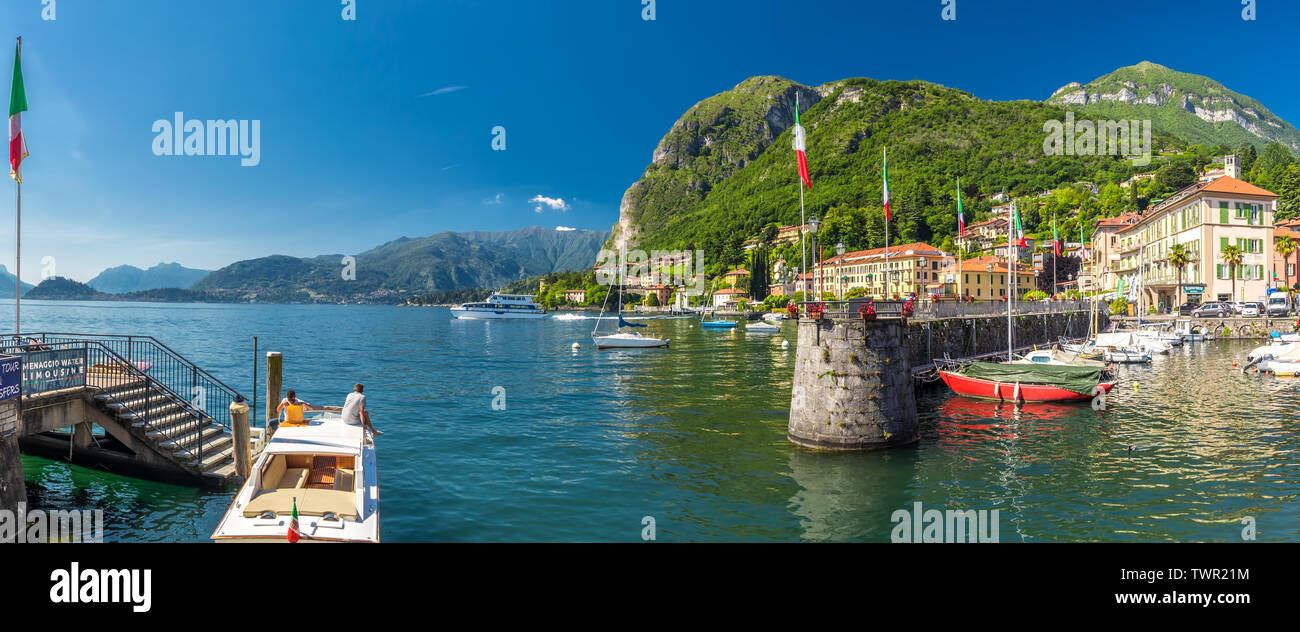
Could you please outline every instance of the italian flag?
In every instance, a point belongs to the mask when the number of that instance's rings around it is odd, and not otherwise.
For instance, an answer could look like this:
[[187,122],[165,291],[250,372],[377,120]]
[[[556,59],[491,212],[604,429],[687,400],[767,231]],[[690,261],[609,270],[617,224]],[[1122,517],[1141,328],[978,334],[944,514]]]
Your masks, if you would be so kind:
[[299,525],[299,520],[298,511],[296,505],[296,498],[294,498],[290,525],[289,523],[287,534],[287,541],[290,543],[294,543],[298,542],[301,536]]
[[793,130],[793,148],[796,152],[797,156],[798,170],[800,177],[810,191],[812,187],[806,157],[806,139],[805,132],[800,123],[797,95],[796,96],[796,121]]
[[887,165],[887,148],[882,150],[882,163],[883,185],[883,200],[884,212],[886,221],[891,220],[890,207],[890,199],[888,186]]
[[11,167],[11,178],[20,183],[22,182],[20,165],[23,159],[29,155],[23,134],[21,130],[20,113],[27,110],[27,106],[20,62],[21,40],[16,48],[12,83],[9,128],[10,159]]
[[1057,230],[1056,219],[1053,215],[1052,225],[1053,231],[1053,239],[1054,257],[1061,257],[1061,242],[1060,242]]
[[960,182],[958,178],[957,195],[957,207],[959,235],[964,237],[964,218],[961,195]]
[[1012,205],[1012,210],[1014,218],[1014,228],[1016,233],[1017,243],[1018,247],[1026,247],[1027,244],[1024,237],[1020,214],[1019,214],[1017,206],[1013,200]]

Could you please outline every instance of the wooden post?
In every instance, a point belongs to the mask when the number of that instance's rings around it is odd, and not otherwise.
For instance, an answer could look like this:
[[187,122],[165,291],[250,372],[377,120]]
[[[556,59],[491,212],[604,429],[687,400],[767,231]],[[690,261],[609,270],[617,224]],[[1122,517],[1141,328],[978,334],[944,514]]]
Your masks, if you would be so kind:
[[247,481],[251,467],[250,434],[250,405],[241,399],[231,403],[229,407],[234,445],[234,459],[236,475]]
[[85,449],[90,447],[93,441],[92,426],[92,422],[81,422],[83,423],[74,424],[72,440],[74,446],[79,449]]
[[270,420],[277,418],[276,410],[281,399],[282,377],[282,357],[281,352],[267,352],[266,359],[266,388],[265,419],[269,425]]

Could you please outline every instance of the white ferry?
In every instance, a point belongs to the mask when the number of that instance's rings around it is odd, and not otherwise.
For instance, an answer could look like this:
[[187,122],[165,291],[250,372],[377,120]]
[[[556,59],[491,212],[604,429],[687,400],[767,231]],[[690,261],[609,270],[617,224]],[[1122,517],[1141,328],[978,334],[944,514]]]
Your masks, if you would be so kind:
[[467,319],[530,319],[545,318],[547,311],[534,303],[532,296],[528,295],[517,295],[492,293],[485,302],[473,303],[467,303],[451,308],[452,318]]
[[[253,470],[210,539],[218,542],[379,542],[378,481],[374,443],[365,437],[362,426],[344,423],[339,412],[330,411],[307,414],[303,422],[282,424],[252,466]],[[289,530],[297,521],[297,538],[289,538]]]

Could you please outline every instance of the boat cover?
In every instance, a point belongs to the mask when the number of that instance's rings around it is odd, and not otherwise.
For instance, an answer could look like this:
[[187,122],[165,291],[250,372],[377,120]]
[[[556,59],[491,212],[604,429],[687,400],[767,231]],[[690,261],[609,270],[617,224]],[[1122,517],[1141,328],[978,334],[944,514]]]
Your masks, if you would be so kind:
[[1013,364],[982,362],[974,362],[964,366],[961,374],[967,377],[1009,384],[1019,383],[1024,384],[1049,385],[1085,395],[1092,395],[1100,380],[1101,368],[1042,364]]

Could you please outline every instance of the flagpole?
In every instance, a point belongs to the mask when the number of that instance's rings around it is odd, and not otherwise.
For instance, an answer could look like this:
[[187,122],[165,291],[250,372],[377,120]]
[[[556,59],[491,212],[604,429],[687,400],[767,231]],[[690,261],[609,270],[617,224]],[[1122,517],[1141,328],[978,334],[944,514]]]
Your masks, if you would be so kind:
[[[802,268],[801,275],[808,273],[807,264],[807,225],[805,217],[804,184],[801,180],[801,175],[797,166],[797,172],[796,185],[800,193],[801,223],[801,258]],[[796,92],[796,126],[798,126],[798,112],[799,104],[797,90]],[[809,300],[808,296],[807,285],[805,285],[805,301]]]
[[1008,289],[1007,304],[1007,320],[1008,362],[1013,361],[1012,314],[1012,297],[1014,293],[1012,286],[1013,277],[1012,272],[1012,258],[1011,258],[1014,225],[1014,219],[1016,212],[1015,205],[1013,201],[1010,211],[1010,216],[1013,221],[1008,221],[1007,260],[1007,281],[1006,285]]
[[[16,287],[15,296],[15,337],[21,333],[20,319],[21,307],[21,180],[18,178],[16,189],[16,240],[15,283]],[[21,35],[17,39],[17,59],[21,58]]]
[[884,296],[882,300],[890,300],[890,284],[892,272],[889,265],[889,220],[890,214],[888,208],[889,201],[887,185],[887,147],[884,147],[882,157],[882,167],[886,178],[884,183],[885,189],[885,237],[886,237],[884,262],[885,266],[884,279]]

